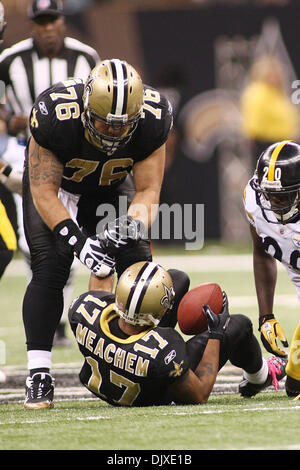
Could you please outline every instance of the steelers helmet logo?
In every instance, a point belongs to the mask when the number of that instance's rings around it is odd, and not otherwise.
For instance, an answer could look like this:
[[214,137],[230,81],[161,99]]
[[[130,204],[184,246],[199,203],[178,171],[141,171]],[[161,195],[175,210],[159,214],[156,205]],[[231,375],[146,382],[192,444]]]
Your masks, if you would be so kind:
[[300,248],[300,234],[294,234],[292,238],[293,242],[297,248]]
[[46,9],[50,7],[51,5],[51,1],[49,0],[38,0],[37,4],[37,8],[40,9]]

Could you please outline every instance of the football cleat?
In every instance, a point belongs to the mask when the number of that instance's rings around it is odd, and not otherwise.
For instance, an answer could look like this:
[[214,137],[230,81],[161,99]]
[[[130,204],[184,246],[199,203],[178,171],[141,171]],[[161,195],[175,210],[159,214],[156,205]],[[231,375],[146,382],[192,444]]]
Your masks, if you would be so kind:
[[55,381],[50,374],[46,373],[36,373],[31,377],[27,377],[26,382],[26,395],[24,405],[25,409],[47,409],[53,408],[54,386]]
[[300,396],[300,381],[295,379],[294,379],[288,375],[287,376],[285,386],[286,394],[290,397],[298,397],[299,394]]
[[261,384],[254,384],[245,379],[239,384],[239,393],[244,397],[250,397],[254,396],[271,385],[273,385],[276,391],[279,389],[279,381],[284,378],[286,374],[285,370],[287,362],[287,357],[283,358],[272,356],[267,362],[269,372],[267,378],[265,382]]

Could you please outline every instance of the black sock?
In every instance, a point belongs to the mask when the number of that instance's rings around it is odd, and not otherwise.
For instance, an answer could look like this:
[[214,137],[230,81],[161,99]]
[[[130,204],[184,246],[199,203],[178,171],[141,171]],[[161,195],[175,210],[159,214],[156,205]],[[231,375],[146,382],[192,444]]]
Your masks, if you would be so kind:
[[60,321],[63,310],[63,295],[62,290],[54,289],[41,286],[31,281],[27,288],[23,302],[23,321],[25,329],[27,348],[29,350],[34,350],[38,349],[51,351],[55,331]]

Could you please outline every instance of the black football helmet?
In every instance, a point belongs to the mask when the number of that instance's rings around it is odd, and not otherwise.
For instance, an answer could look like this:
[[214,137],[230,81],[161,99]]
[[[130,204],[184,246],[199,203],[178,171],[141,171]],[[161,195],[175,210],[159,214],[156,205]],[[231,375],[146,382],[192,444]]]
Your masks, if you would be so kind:
[[300,214],[300,145],[292,141],[284,141],[271,144],[261,155],[258,160],[255,173],[253,178],[251,184],[256,193],[257,202],[261,209],[264,217],[269,223],[285,224],[293,222],[297,220]]

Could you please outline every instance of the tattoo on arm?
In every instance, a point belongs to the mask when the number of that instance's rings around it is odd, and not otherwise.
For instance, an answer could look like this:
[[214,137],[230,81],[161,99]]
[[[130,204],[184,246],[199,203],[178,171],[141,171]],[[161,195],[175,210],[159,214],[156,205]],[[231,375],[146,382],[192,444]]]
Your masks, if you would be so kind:
[[197,378],[202,378],[205,376],[214,375],[215,372],[214,371],[212,364],[209,362],[203,362],[200,367],[198,366],[195,372],[195,374],[199,377]]
[[43,185],[52,185],[58,188],[60,187],[62,177],[63,169],[63,165],[60,163],[52,152],[35,144],[29,146],[29,176],[31,185],[37,187]]

